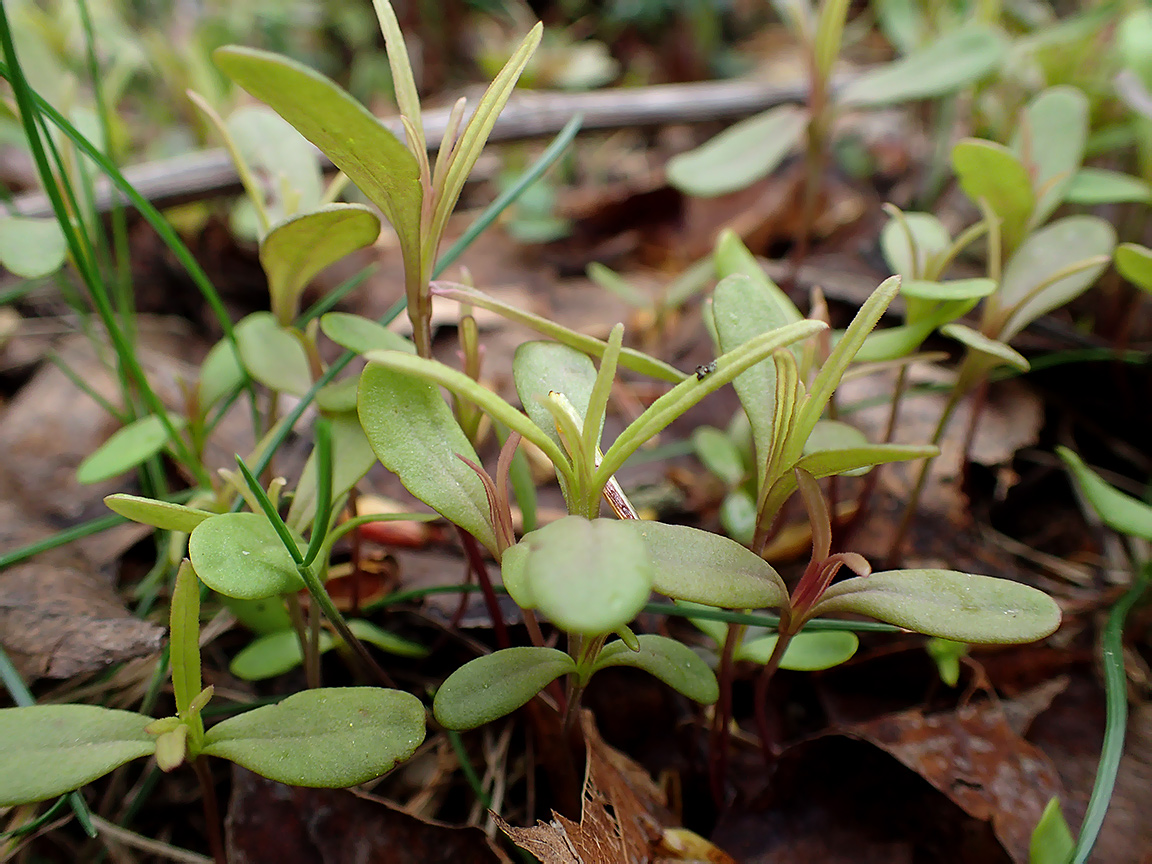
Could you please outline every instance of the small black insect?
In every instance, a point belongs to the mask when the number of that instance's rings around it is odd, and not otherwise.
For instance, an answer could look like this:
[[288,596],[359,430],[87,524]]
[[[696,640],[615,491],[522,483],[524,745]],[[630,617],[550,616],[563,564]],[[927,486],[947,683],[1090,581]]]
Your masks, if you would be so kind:
[[695,373],[698,380],[703,380],[708,375],[715,371],[717,362],[713,361],[705,365],[698,365],[695,370]]

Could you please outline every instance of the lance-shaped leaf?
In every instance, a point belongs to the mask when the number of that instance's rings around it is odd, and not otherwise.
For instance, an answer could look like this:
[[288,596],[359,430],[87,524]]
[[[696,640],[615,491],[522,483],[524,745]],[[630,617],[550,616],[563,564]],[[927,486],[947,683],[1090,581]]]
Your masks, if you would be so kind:
[[587,414],[589,402],[598,372],[587,355],[563,344],[552,342],[526,342],[517,347],[513,361],[513,376],[516,389],[526,414],[562,451],[565,447],[556,430],[556,423],[550,411],[544,406],[543,401],[553,391],[564,395],[575,410],[578,419],[583,420]]
[[410,694],[401,691],[367,687],[313,689],[290,696],[278,704],[261,707],[227,719],[206,731],[204,753],[228,759],[271,780],[291,785],[342,789],[379,777],[413,753],[425,737],[425,715],[422,703]]
[[[304,586],[294,561],[274,528],[262,514],[243,512],[218,515],[204,521],[193,530],[189,539],[189,556],[197,574],[206,585],[223,595],[244,599],[258,599],[276,596],[299,590]],[[308,545],[297,536],[297,545],[302,555]]]
[[633,620],[643,607],[653,588],[655,569],[644,540],[630,520],[602,519],[589,520],[579,516],[568,516],[524,536],[519,545],[527,549],[520,576],[535,607],[566,632],[592,636],[615,631]]
[[[358,402],[359,417],[365,434],[373,450],[387,468],[395,473],[410,492],[450,521],[471,533],[488,549],[495,551],[497,546],[483,481],[458,456],[462,456],[478,464],[480,459],[453,416],[451,410],[433,383],[371,362],[361,375]],[[398,352],[381,352],[380,356],[410,357]]]
[[[332,466],[331,490],[332,502],[337,501],[362,479],[376,462],[376,453],[366,437],[356,412],[350,411],[330,416],[332,453],[336,454]],[[311,524],[317,505],[317,481],[316,454],[315,449],[310,455],[301,474],[286,521],[291,527],[299,529]]]
[[692,443],[695,454],[710,472],[717,476],[728,486],[735,486],[742,481],[747,472],[741,453],[735,443],[722,431],[710,426],[700,426],[693,432]]
[[[870,442],[862,431],[844,422],[828,420],[821,420],[816,423],[804,444],[803,452],[806,457],[817,453],[856,450],[869,446]],[[850,476],[860,476],[870,470],[871,466],[863,466],[844,473]]]
[[1065,447],[1058,447],[1057,452],[1071,471],[1078,487],[1105,524],[1117,531],[1126,535],[1152,540],[1152,506],[1120,491],[1108,483],[1084,463],[1077,454]]
[[1133,243],[1124,243],[1117,248],[1115,258],[1117,269],[1128,281],[1147,292],[1152,292],[1152,249]]
[[155,738],[144,730],[153,719],[136,713],[87,705],[45,705],[0,709],[0,762],[5,768],[0,774],[0,806],[16,806],[52,798],[77,788],[134,759],[149,755],[155,751]]
[[1088,206],[1118,203],[1152,203],[1152,186],[1140,179],[1121,172],[1092,167],[1083,167],[1078,170],[1064,192],[1064,202]]
[[1036,201],[1029,223],[1030,229],[1042,225],[1062,201],[1082,162],[1088,133],[1089,111],[1088,98],[1072,85],[1047,88],[1028,103],[1025,108],[1012,143],[1012,149],[1029,171]]
[[[859,645],[858,637],[850,631],[830,631],[801,632],[793,636],[780,662],[780,668],[795,671],[819,671],[842,664],[853,657]],[[763,665],[768,662],[780,637],[774,634],[744,640],[736,649],[734,659],[753,662]]]
[[249,48],[228,46],[213,52],[217,65],[243,88],[275,110],[332,160],[384,214],[397,232],[405,262],[419,261],[419,229],[422,197],[417,160],[400,141],[369,112],[345,91],[325,76],[282,56]]
[[18,216],[0,216],[0,266],[23,279],[37,279],[52,274],[63,265],[67,254],[67,242],[55,218],[38,218]]
[[[98,448],[82,461],[77,470],[77,481],[83,484],[97,483],[125,473],[158,453],[169,441],[167,430],[160,416],[148,415],[121,428]],[[174,414],[168,414],[168,421],[177,429],[182,429],[186,421]]]
[[621,640],[615,641],[604,647],[593,664],[593,672],[611,666],[628,666],[644,670],[685,696],[701,704],[712,704],[718,699],[719,690],[715,675],[705,662],[687,646],[673,639],[653,634],[644,634],[637,637],[640,650],[634,651]]
[[947,570],[915,569],[882,572],[849,579],[831,586],[813,609],[812,616],[841,612],[860,614],[928,635],[975,644],[1014,644],[1034,641],[1051,634],[1059,625],[1062,613],[1053,599],[1036,589],[1008,580]]
[[[432,293],[495,312],[505,318],[528,327],[559,342],[591,356],[601,358],[607,346],[606,342],[566,328],[546,318],[517,308],[465,285],[453,283],[438,282],[433,285]],[[685,375],[667,364],[634,349],[625,348],[621,351],[619,365],[639,373],[661,380],[677,383],[685,379]]]
[[376,215],[366,207],[356,204],[331,204],[323,208],[286,219],[273,227],[260,243],[260,260],[268,279],[272,313],[282,325],[289,326],[299,310],[299,299],[305,288],[319,272],[356,250],[372,244],[379,234],[380,224]]
[[984,200],[1001,221],[1001,231],[1005,245],[1010,250],[1016,248],[1024,238],[1029,220],[1036,205],[1035,192],[1027,168],[1009,148],[994,142],[972,138],[967,138],[957,143],[952,149],[952,163],[962,189],[974,203]]
[[256,380],[273,390],[298,396],[304,395],[312,386],[312,372],[307,353],[298,339],[280,324],[270,312],[255,312],[243,319],[235,328],[235,335],[241,359],[249,374]]
[[185,558],[178,570],[171,600],[170,623],[170,661],[174,697],[177,710],[181,717],[187,719],[188,708],[202,689],[199,637],[200,629],[200,585],[189,561]]
[[119,493],[108,496],[103,500],[108,508],[130,520],[164,530],[189,533],[204,520],[213,516],[212,512],[173,503]]
[[785,607],[788,603],[788,591],[782,579],[766,561],[731,539],[692,527],[649,521],[631,521],[626,524],[644,539],[654,571],[652,589],[670,598],[724,608],[747,609]]
[[1028,359],[1004,342],[990,337],[963,324],[951,323],[941,328],[942,334],[962,343],[973,352],[984,356],[983,365],[990,369],[1002,364],[1009,365],[1021,371],[1028,371],[1030,367]]
[[450,729],[462,730],[473,729],[506,715],[525,704],[546,686],[560,676],[576,671],[575,663],[567,654],[556,649],[541,647],[515,647],[501,650],[466,663],[450,675],[437,691],[433,704],[433,712],[438,722]]
[[357,354],[364,354],[372,350],[397,350],[412,354],[417,352],[412,342],[371,319],[348,313],[332,312],[322,316],[320,320],[321,331],[335,343]]
[[426,149],[419,97],[405,42],[394,11],[389,0],[372,0],[385,42],[397,105],[402,116],[408,119],[417,136],[414,145],[422,150]]
[[712,371],[702,378],[694,377],[684,381],[656,400],[631,424],[621,434],[606,452],[596,477],[597,481],[602,484],[620,468],[629,456],[646,441],[706,396],[728,383],[756,363],[770,356],[775,351],[828,328],[823,322],[804,320],[762,334],[717,358]]
[[801,141],[806,127],[806,113],[797,106],[781,105],[737,123],[696,149],[676,156],[668,162],[666,170],[668,182],[685,194],[701,197],[714,197],[743,189],[771,174]]
[[[285,629],[259,637],[235,655],[229,665],[229,673],[245,681],[258,681],[284,674],[302,664],[303,660],[299,637],[295,630]],[[336,638],[328,631],[323,631],[319,635],[318,650],[322,655],[336,645]]]
[[875,107],[942,96],[962,89],[996,70],[1007,54],[1008,42],[999,31],[983,26],[971,26],[953,31],[910,55],[857,78],[840,91],[836,102],[847,107]]
[[1094,216],[1078,215],[1063,218],[1032,233],[1014,254],[1006,266],[996,298],[998,307],[1009,316],[997,335],[999,339],[1006,342],[1037,318],[1077,297],[1093,284],[1107,266],[1116,244],[1115,230],[1104,220]]

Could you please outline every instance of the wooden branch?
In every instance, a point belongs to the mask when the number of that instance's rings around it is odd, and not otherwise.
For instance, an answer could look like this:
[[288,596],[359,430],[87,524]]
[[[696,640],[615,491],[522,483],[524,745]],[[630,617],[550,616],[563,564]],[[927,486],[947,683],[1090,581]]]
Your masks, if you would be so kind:
[[[732,119],[747,116],[780,104],[801,101],[807,96],[807,84],[800,82],[781,85],[748,80],[665,85],[575,93],[518,91],[500,115],[489,140],[493,142],[521,140],[556,134],[574,114],[584,114],[583,131]],[[242,192],[235,169],[223,147],[130,166],[123,171],[125,177],[140,194],[159,208]],[[52,216],[52,211],[46,195],[28,192],[13,199],[15,213],[30,216]],[[430,149],[435,149],[441,141],[449,111],[441,109],[426,111],[423,120]],[[96,186],[96,202],[101,213],[109,209],[111,185],[102,179]],[[397,117],[382,120],[392,131],[404,137]],[[325,172],[333,169],[329,160],[317,151],[317,157]]]

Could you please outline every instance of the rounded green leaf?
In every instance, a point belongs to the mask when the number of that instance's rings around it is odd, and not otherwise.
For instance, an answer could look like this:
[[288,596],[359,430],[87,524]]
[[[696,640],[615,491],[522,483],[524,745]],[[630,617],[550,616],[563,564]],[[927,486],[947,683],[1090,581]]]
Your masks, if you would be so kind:
[[[97,483],[117,476],[130,470],[158,453],[169,440],[168,433],[159,415],[148,415],[123,427],[111,436],[104,444],[82,461],[77,470],[77,480],[83,484]],[[184,421],[176,415],[169,415],[168,420],[178,430],[184,427]]]
[[350,787],[381,776],[414,752],[425,737],[425,709],[419,700],[406,692],[369,687],[315,689],[294,694],[277,704],[257,708],[221,722],[206,732],[203,753],[231,760],[271,780],[291,785],[330,788]]
[[[1108,265],[1116,244],[1116,232],[1109,223],[1095,216],[1079,215],[1062,218],[1032,233],[1010,259],[1004,271],[997,299],[999,307],[1012,312],[998,336],[1005,343],[1030,323],[1050,311],[1066,304],[1089,288]],[[1061,277],[1070,267],[1076,271]]]
[[240,107],[229,115],[225,123],[226,133],[232,140],[244,161],[254,172],[264,175],[275,191],[271,204],[276,205],[274,219],[300,212],[310,211],[319,206],[323,192],[323,181],[313,148],[291,125],[274,111],[263,105],[250,104]]
[[[780,663],[780,668],[795,671],[818,671],[834,667],[852,658],[858,648],[859,641],[855,634],[849,631],[820,631],[816,632],[800,632],[794,636],[788,646]],[[774,634],[747,640],[737,647],[734,655],[735,659],[750,661],[763,665],[767,663],[778,641],[778,636]]]
[[697,456],[709,471],[718,477],[728,486],[733,486],[741,482],[746,472],[744,462],[739,450],[724,432],[710,426],[702,426],[695,430],[692,437],[693,448]]
[[580,351],[557,342],[532,341],[518,345],[513,358],[513,374],[516,390],[526,414],[562,451],[567,452],[559,436],[553,416],[541,402],[552,391],[559,392],[567,398],[582,421],[586,416],[597,373],[596,368],[589,357]]
[[[332,501],[337,501],[362,479],[376,462],[376,456],[364,433],[354,406],[352,410],[335,414],[329,417],[331,432],[331,451],[334,456],[333,460],[330,492]],[[298,483],[286,521],[292,527],[310,526],[315,513],[318,492],[317,482],[316,454],[313,450],[306,462]]]
[[1134,285],[1148,292],[1152,292],[1152,249],[1133,243],[1123,243],[1117,249],[1115,255],[1116,266],[1122,276]]
[[[902,287],[908,284],[908,278],[913,274],[924,274],[932,261],[943,255],[952,246],[952,239],[947,229],[934,214],[908,211],[902,214],[902,220],[897,218],[890,219],[881,231],[880,242],[883,254],[893,272],[905,277]],[[909,244],[910,233],[914,250]]]
[[[802,451],[805,456],[832,451],[842,451],[870,447],[870,442],[862,431],[844,422],[822,419],[816,423],[804,444]],[[871,470],[871,464],[842,472],[848,476],[861,476]]]
[[279,324],[271,312],[255,312],[237,324],[234,331],[242,362],[252,378],[275,391],[301,396],[309,390],[312,384],[312,371],[305,348],[294,335]]
[[288,218],[273,227],[260,243],[260,260],[268,279],[272,312],[282,324],[288,325],[298,312],[300,296],[311,280],[321,271],[356,250],[372,244],[380,233],[380,223],[376,214],[363,205],[336,203],[317,210]]
[[639,650],[634,652],[622,640],[614,641],[603,648],[592,667],[597,671],[610,666],[628,666],[642,669],[689,698],[702,704],[712,704],[718,699],[719,689],[715,675],[705,662],[687,646],[673,639],[653,634],[646,634],[638,636]]
[[492,552],[497,548],[487,497],[482,481],[458,456],[464,456],[479,465],[479,458],[435,384],[370,362],[361,375],[358,405],[360,422],[371,447],[384,466],[397,475],[408,491],[450,521],[466,530]]
[[501,575],[503,586],[516,603],[523,609],[536,609],[536,603],[525,577],[525,567],[530,546],[521,542],[513,545],[505,550],[501,559]]
[[1084,463],[1077,454],[1065,447],[1057,447],[1058,454],[1071,471],[1080,490],[1105,524],[1123,534],[1152,541],[1152,506],[1113,487]]
[[1008,41],[998,30],[983,26],[971,26],[949,32],[933,43],[900,60],[885,65],[852,81],[840,91],[837,102],[852,107],[876,107],[914,100],[933,98],[955,92],[975,82],[994,71],[1002,62],[1008,51]]
[[654,569],[643,537],[634,528],[636,523],[611,519],[589,520],[579,516],[568,516],[526,535],[520,542],[529,549],[524,564],[523,578],[538,609],[565,632],[596,635],[614,631],[631,621],[642,609],[653,588]]
[[754,538],[757,518],[756,504],[751,494],[743,488],[736,488],[726,495],[721,503],[718,515],[720,523],[726,534],[742,546],[750,546]]
[[[262,680],[283,674],[300,665],[303,658],[297,633],[290,629],[264,635],[256,639],[234,657],[229,665],[229,671],[238,678],[249,681]],[[318,650],[324,654],[333,647],[336,641],[330,633],[321,631]]]
[[45,705],[0,709],[0,806],[14,806],[49,799],[77,788],[136,758],[151,755],[155,750],[155,738],[144,730],[153,719],[136,713],[87,705]]
[[104,502],[112,511],[130,520],[164,530],[191,533],[200,523],[216,514],[203,510],[173,503],[126,494],[119,493],[105,497]]
[[364,619],[351,619],[347,622],[350,631],[361,641],[372,645],[381,650],[394,655],[415,658],[422,658],[428,655],[428,649],[420,644],[396,635],[383,629]]
[[948,570],[915,569],[880,572],[866,577],[855,577],[831,586],[812,612],[823,617],[836,611],[864,615],[924,634],[974,644],[1010,644],[1031,642],[1049,635],[1058,628],[1061,618],[1060,609],[1052,598],[1034,588],[1009,580]]
[[62,266],[66,258],[67,246],[63,233],[54,218],[39,218],[16,216],[0,216],[0,266],[23,279],[36,279],[52,274]]
[[[263,515],[245,512],[218,515],[204,521],[193,530],[189,539],[189,555],[198,577],[212,589],[227,596],[245,599],[258,599],[280,595],[299,590],[304,586],[294,561],[273,527]],[[298,538],[298,545],[302,553],[307,546]]]
[[1023,239],[1026,226],[1036,204],[1035,195],[1028,170],[1013,151],[1004,146],[987,140],[968,138],[957,143],[952,149],[952,163],[962,189],[974,203],[984,199],[1001,221],[1001,230],[1007,248],[1014,249]]
[[243,599],[219,595],[223,605],[229,609],[240,623],[255,633],[264,635],[291,629],[292,623],[284,601],[280,596],[276,596],[254,599]]
[[410,341],[373,320],[349,313],[331,312],[322,316],[320,320],[321,331],[331,340],[341,346],[359,355],[371,350],[397,350],[412,354],[417,353],[414,344]]
[[231,341],[226,338],[216,343],[208,353],[201,366],[198,385],[199,409],[205,415],[211,406],[237,388],[244,382],[246,373]]
[[1077,88],[1070,86],[1058,86],[1046,89],[1031,100],[1024,110],[1012,142],[1012,148],[1028,168],[1036,195],[1036,205],[1030,221],[1031,228],[1043,224],[1062,201],[1083,160],[1089,125],[1089,99]]
[[648,521],[625,522],[644,539],[655,573],[652,589],[671,598],[725,608],[748,609],[785,607],[788,602],[788,591],[781,578],[766,561],[731,539],[692,527]]
[[794,105],[781,105],[737,123],[696,149],[676,156],[669,161],[666,169],[668,182],[686,194],[702,197],[714,197],[743,189],[772,173],[801,140],[806,127],[807,113]]
[[1152,186],[1140,179],[1121,172],[1091,167],[1085,167],[1078,170],[1064,193],[1064,200],[1069,203],[1090,206],[1113,203],[1152,203]]
[[501,650],[471,661],[453,672],[437,691],[433,705],[433,712],[438,722],[450,729],[461,730],[473,729],[506,715],[525,704],[553,680],[576,670],[575,662],[566,654],[556,649],[540,647],[515,647]]

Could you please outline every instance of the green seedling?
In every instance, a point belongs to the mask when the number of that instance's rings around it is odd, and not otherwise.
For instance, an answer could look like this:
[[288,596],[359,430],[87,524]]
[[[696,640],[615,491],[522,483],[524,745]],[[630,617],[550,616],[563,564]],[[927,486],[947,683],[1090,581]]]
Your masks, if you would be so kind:
[[[286,784],[335,788],[355,785],[378,777],[413,753],[425,736],[424,708],[415,697],[400,691],[368,687],[317,689],[295,694],[277,703],[242,713],[206,729],[201,715],[214,689],[202,687],[199,646],[199,584],[192,565],[185,560],[177,577],[171,605],[170,659],[177,714],[157,720],[138,713],[85,705],[43,705],[0,710],[0,754],[7,769],[0,779],[0,807],[47,800],[84,785],[134,759],[153,755],[162,770],[171,771],[187,761],[195,767],[202,783],[206,808],[214,802],[209,775],[201,768],[204,756],[228,759],[266,777]],[[219,814],[207,812],[211,835],[219,842]]]

